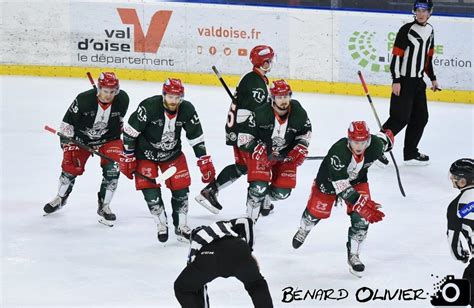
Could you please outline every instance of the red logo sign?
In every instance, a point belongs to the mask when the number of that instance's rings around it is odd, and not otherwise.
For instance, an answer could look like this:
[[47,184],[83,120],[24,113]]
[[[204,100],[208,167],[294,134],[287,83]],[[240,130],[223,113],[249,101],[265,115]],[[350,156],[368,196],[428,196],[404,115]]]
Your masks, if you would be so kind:
[[172,11],[166,10],[158,11],[152,16],[148,30],[145,36],[135,9],[125,8],[117,8],[117,10],[123,23],[133,25],[134,29],[134,52],[156,53],[159,48],[165,32],[172,14]]

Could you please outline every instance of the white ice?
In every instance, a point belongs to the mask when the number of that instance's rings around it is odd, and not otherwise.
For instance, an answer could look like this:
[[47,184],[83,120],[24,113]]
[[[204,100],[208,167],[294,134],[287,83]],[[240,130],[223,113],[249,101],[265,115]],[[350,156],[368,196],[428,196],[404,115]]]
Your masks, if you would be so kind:
[[[116,225],[111,228],[97,223],[96,198],[101,178],[98,157],[90,158],[84,176],[79,177],[66,207],[54,215],[43,217],[42,206],[56,195],[62,154],[56,137],[42,128],[46,124],[58,127],[64,113],[76,95],[90,87],[87,79],[71,79],[24,77],[1,77],[1,234],[1,307],[178,307],[173,290],[173,282],[184,267],[188,250],[187,245],[177,242],[173,233],[165,245],[156,240],[156,227],[140,191],[135,191],[133,182],[122,176],[111,207],[117,215]],[[349,220],[343,207],[334,208],[331,217],[314,228],[304,245],[298,250],[292,249],[291,240],[297,228],[310,191],[311,184],[319,166],[319,161],[307,161],[298,171],[298,185],[288,200],[277,202],[274,214],[260,219],[256,226],[257,241],[254,253],[267,280],[276,307],[430,307],[430,301],[376,300],[363,304],[356,301],[355,292],[364,285],[376,290],[423,289],[426,297],[433,292],[433,284],[448,274],[460,277],[465,266],[451,258],[446,239],[446,207],[457,194],[448,181],[448,168],[453,161],[462,157],[474,157],[473,106],[463,104],[429,103],[430,120],[420,145],[421,152],[431,155],[431,165],[424,167],[402,167],[403,132],[397,136],[395,150],[407,196],[403,198],[398,189],[394,167],[381,169],[373,165],[369,172],[369,181],[373,199],[382,204],[386,217],[383,222],[371,226],[361,257],[366,266],[365,277],[358,279],[350,274],[347,267],[345,245]],[[306,109],[313,124],[313,134],[310,155],[323,155],[334,142],[346,134],[348,123],[353,120],[366,120],[374,133],[378,127],[365,96],[357,97],[295,93],[294,98],[300,101]],[[213,158],[217,171],[234,161],[232,150],[224,144],[224,128],[229,101],[223,88],[187,85],[185,98],[195,105],[204,128],[207,148]],[[194,197],[203,186],[192,150],[183,135],[184,149],[193,179],[190,196],[189,223],[191,227],[244,215],[247,184],[245,176],[219,194],[225,209],[218,215],[213,215],[194,201]],[[209,283],[211,307],[252,307],[251,302],[241,283],[235,279],[219,279]],[[330,300],[322,301],[309,299],[284,304],[282,289],[289,286],[302,290],[325,289],[347,289],[349,297],[340,301]],[[128,92],[131,99],[129,114],[135,110],[140,101],[161,91],[161,83],[121,80],[121,88]],[[388,99],[373,98],[382,122],[388,117]],[[164,189],[167,212],[171,214],[170,193]]]

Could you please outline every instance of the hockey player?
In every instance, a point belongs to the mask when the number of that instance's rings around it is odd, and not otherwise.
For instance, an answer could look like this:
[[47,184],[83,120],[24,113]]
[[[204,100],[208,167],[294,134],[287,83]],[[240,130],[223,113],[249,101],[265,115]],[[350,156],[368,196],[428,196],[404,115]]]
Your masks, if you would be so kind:
[[221,171],[216,180],[208,184],[195,199],[199,203],[213,213],[217,214],[222,208],[217,199],[218,191],[234,182],[241,176],[247,173],[247,161],[249,154],[239,149],[237,145],[237,137],[241,127],[245,127],[252,112],[259,106],[267,103],[268,95],[268,81],[266,74],[270,72],[275,54],[272,48],[266,45],[258,45],[253,48],[250,53],[250,60],[253,66],[252,71],[246,74],[240,81],[236,89],[235,99],[232,103],[229,111],[226,126],[226,145],[233,146],[235,163],[227,166]]
[[[463,274],[463,278],[470,281],[471,291],[470,305],[474,308],[474,216],[474,159],[466,158],[455,160],[450,167],[450,180],[452,181],[453,187],[460,190],[459,195],[448,205],[447,215],[448,229],[447,234],[452,254],[455,259],[464,263],[469,263]],[[464,248],[461,241],[461,236],[464,236],[468,245],[467,249]]]
[[[393,81],[390,105],[390,117],[383,125],[383,129],[390,129],[395,136],[406,126],[404,146],[404,164],[409,165],[427,165],[429,161],[429,156],[419,152],[418,145],[422,137],[424,129],[428,121],[428,110],[426,92],[426,85],[423,79],[425,72],[432,83],[431,90],[436,91],[440,89],[433,68],[432,61],[435,47],[433,26],[427,22],[432,12],[433,4],[431,0],[415,0],[413,11],[415,18],[414,22],[407,23],[400,28],[397,34],[392,52],[393,56],[391,62],[390,68]],[[379,160],[385,165],[390,163],[384,154]]]
[[348,230],[347,254],[351,273],[360,277],[365,268],[364,264],[360,261],[359,256],[361,245],[367,235],[369,223],[375,223],[382,220],[385,215],[377,208],[381,206],[371,199],[367,175],[368,169],[372,164],[383,152],[391,149],[394,143],[393,134],[388,130],[377,135],[371,135],[365,121],[353,121],[349,126],[347,138],[342,138],[331,147],[321,164],[316,178],[313,183],[311,194],[302,216],[299,229],[293,238],[293,246],[296,250],[303,244],[310,231],[320,220],[329,218],[333,206],[338,199],[347,204],[347,212],[351,220],[351,225]]
[[[188,240],[190,231],[187,222],[189,188],[191,180],[185,156],[181,150],[181,134],[182,128],[186,132],[186,136],[198,159],[197,163],[202,174],[202,182],[208,183],[215,179],[215,170],[210,155],[207,155],[201,123],[193,105],[189,101],[183,100],[184,94],[184,87],[179,79],[170,78],[163,84],[162,95],[153,96],[142,101],[135,112],[131,114],[128,123],[124,131],[124,152],[120,166],[121,170],[128,178],[132,179],[135,170],[151,178],[157,178],[159,168],[162,172],[172,166],[177,167],[177,172],[166,181],[166,185],[171,191],[172,218],[178,240]],[[141,190],[149,209],[157,224],[158,231],[157,235],[160,242],[166,242],[168,238],[168,229],[167,218],[161,194],[160,185],[139,177],[135,177],[136,190]]]
[[[118,162],[124,146],[120,138],[122,132],[123,122],[129,103],[129,98],[126,92],[119,88],[119,81],[113,72],[105,72],[100,74],[97,90],[93,89],[80,93],[72,103],[66,113],[60,127],[60,132],[68,137],[73,138],[88,146],[95,148],[101,153]],[[61,209],[65,205],[74,185],[76,177],[82,175],[87,161],[91,153],[61,138],[61,147],[63,151],[62,170],[59,180],[59,187],[57,196],[44,206],[44,213],[49,214]],[[116,189],[120,172],[117,164],[101,159],[101,164],[103,177],[98,196],[98,208],[97,212],[100,217],[99,222],[112,227],[117,216],[110,210],[110,203]]]
[[272,308],[273,304],[266,280],[261,274],[256,260],[252,254],[254,240],[252,220],[247,218],[239,218],[226,221],[219,221],[208,226],[201,226],[193,230],[190,241],[190,250],[187,267],[183,270],[174,283],[174,288],[176,297],[183,308],[209,307],[209,303],[206,290],[206,284],[218,277],[235,277],[243,283],[246,290],[250,296],[255,308]]
[[306,112],[297,100],[291,99],[292,93],[290,85],[284,80],[278,80],[273,82],[270,89],[271,103],[258,107],[255,111],[247,126],[240,131],[238,137],[238,146],[243,150],[250,153],[247,163],[248,169],[248,179],[249,185],[247,199],[247,211],[248,217],[256,221],[260,213],[262,206],[266,200],[283,200],[289,197],[291,191],[296,185],[296,175],[297,167],[303,163],[308,153],[308,148],[311,137],[311,123]]

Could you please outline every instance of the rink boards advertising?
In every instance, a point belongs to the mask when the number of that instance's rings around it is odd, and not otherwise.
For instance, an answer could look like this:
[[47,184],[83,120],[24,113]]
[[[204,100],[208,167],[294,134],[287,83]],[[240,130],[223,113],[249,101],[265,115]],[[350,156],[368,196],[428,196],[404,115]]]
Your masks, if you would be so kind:
[[[389,96],[391,79],[388,71],[394,39],[400,26],[412,20],[412,15],[271,7],[178,3],[145,3],[134,1],[124,3],[114,2],[27,3],[7,2],[2,4],[5,11],[2,40],[2,74],[82,77],[86,70],[96,73],[105,68],[113,68],[122,79],[162,81],[171,73],[187,83],[213,85],[219,84],[211,70],[213,64],[223,72],[231,87],[238,82],[243,67],[248,67],[248,53],[253,46],[264,43],[272,46],[278,52],[271,78],[288,78],[295,91],[358,95],[362,95],[356,72],[361,69],[372,86],[372,96]],[[430,20],[435,29],[435,54],[433,64],[443,91],[429,96],[430,100],[474,103],[473,86],[473,18],[433,16]]]

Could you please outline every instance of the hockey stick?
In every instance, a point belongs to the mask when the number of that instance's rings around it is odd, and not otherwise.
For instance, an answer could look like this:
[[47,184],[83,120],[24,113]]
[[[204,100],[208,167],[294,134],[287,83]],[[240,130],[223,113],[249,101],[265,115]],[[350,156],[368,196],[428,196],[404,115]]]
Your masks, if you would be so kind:
[[[378,124],[380,130],[382,127],[379,117],[374,106],[370,95],[364,78],[361,71],[358,71],[358,75],[362,84],[364,90],[369,102],[371,108]],[[403,187],[401,181],[399,169],[392,151],[388,151],[394,164],[396,172],[399,187],[401,194],[405,197],[407,196],[406,195]]]
[[212,69],[225,89],[227,93],[234,102],[236,99],[232,93],[231,92],[226,83],[223,79],[220,73],[216,67],[213,64]]
[[89,80],[93,88],[96,90],[97,88],[93,79],[90,72],[88,72],[86,73]]
[[[46,125],[45,125],[44,129],[47,131],[59,136],[64,139],[75,144],[81,148],[106,160],[113,163],[118,163],[118,162],[94,149],[86,145],[81,142],[67,136]],[[177,170],[175,166],[171,166],[171,167],[164,171],[156,180],[160,182],[164,182],[167,179],[175,174]],[[151,182],[155,183],[153,179],[138,172],[134,171],[133,173],[138,176]]]

